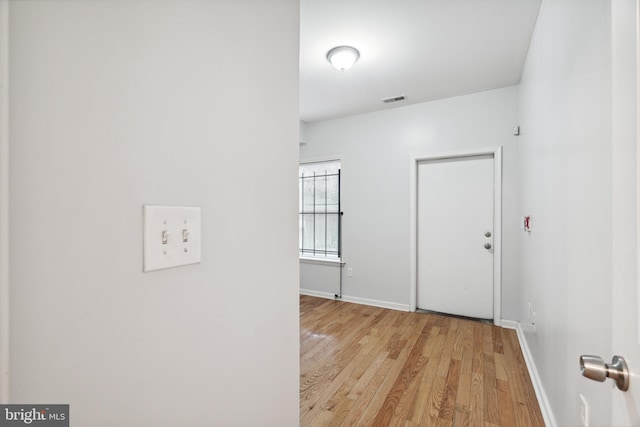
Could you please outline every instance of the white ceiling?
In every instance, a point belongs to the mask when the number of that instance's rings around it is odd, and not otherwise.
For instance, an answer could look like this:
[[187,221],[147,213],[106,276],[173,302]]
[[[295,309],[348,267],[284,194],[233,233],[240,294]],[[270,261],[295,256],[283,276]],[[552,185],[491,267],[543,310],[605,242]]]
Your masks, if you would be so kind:
[[[300,120],[310,122],[395,107],[518,84],[539,9],[540,0],[301,0],[300,79],[301,83]],[[338,45],[351,45],[360,51],[360,59],[351,69],[344,72],[336,71],[326,60],[327,51]],[[381,99],[404,94],[408,99],[392,104],[383,104]]]

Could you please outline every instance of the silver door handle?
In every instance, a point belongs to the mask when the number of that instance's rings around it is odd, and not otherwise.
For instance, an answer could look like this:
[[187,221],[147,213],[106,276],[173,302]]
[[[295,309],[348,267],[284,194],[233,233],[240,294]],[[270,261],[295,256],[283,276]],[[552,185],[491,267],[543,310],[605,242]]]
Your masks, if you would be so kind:
[[617,387],[622,391],[627,391],[629,387],[629,371],[625,359],[620,356],[613,356],[611,364],[604,363],[603,359],[598,356],[588,355],[582,355],[580,358],[580,370],[582,375],[587,378],[604,383],[607,377],[615,381]]
[[484,246],[484,248],[488,250],[491,249],[492,245],[489,243],[485,243]]

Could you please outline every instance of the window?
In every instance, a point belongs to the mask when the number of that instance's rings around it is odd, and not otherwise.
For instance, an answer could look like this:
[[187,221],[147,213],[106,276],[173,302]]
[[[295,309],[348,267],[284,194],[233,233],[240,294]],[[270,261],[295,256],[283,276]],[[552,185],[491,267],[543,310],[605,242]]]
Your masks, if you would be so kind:
[[300,256],[309,257],[332,258],[336,259],[340,258],[341,244],[340,234],[341,230],[340,205],[340,162],[335,160],[330,162],[307,163],[300,165],[299,182],[299,246]]

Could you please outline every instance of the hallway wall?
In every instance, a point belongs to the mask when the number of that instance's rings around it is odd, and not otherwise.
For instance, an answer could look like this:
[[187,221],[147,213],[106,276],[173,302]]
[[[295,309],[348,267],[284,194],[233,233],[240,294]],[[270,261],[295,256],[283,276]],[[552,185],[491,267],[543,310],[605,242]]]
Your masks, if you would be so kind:
[[[519,297],[518,268],[519,260],[517,238],[519,231],[518,192],[516,153],[519,137],[513,136],[512,129],[517,123],[517,87],[509,87],[501,89],[417,104],[371,113],[312,123],[306,125],[306,143],[300,150],[301,160],[334,156],[342,159],[343,254],[346,268],[353,268],[353,277],[343,277],[343,295],[348,299],[359,301],[372,301],[376,304],[401,309],[408,309],[410,280],[409,171],[410,156],[484,147],[503,146],[503,284],[502,319],[516,320]],[[308,276],[305,263],[301,263],[303,287],[309,286],[316,292],[336,293],[339,285],[339,274],[327,273],[335,280],[327,282],[324,289],[317,281],[303,280]],[[338,270],[330,266],[324,269]]]
[[[286,0],[199,1],[35,0],[10,3],[11,373],[11,401],[18,403],[70,403],[72,426],[298,426],[298,274],[296,217],[298,144],[298,1]],[[202,263],[190,266],[142,274],[142,204],[194,205],[202,207]],[[247,254],[259,254],[246,269]]]
[[[602,384],[586,380],[579,375],[579,355],[595,354],[610,358],[612,250],[611,46],[610,2],[593,0],[577,2],[568,0],[544,0],[542,5],[518,93],[520,122],[522,134],[517,156],[521,177],[521,212],[532,216],[532,232],[520,235],[522,299],[519,308],[519,315],[531,353],[558,425],[579,425],[579,393],[586,397],[591,409],[591,425],[610,425],[611,395]],[[529,301],[536,315],[535,326],[527,314]]]

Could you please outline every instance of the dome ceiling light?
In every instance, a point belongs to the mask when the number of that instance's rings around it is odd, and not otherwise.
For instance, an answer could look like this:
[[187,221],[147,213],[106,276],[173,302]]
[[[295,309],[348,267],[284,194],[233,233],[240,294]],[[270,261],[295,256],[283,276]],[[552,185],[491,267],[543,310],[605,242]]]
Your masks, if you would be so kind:
[[327,59],[333,66],[335,68],[340,71],[344,71],[350,68],[358,60],[360,55],[358,50],[353,47],[349,46],[339,46],[335,47],[328,51],[327,55]]

